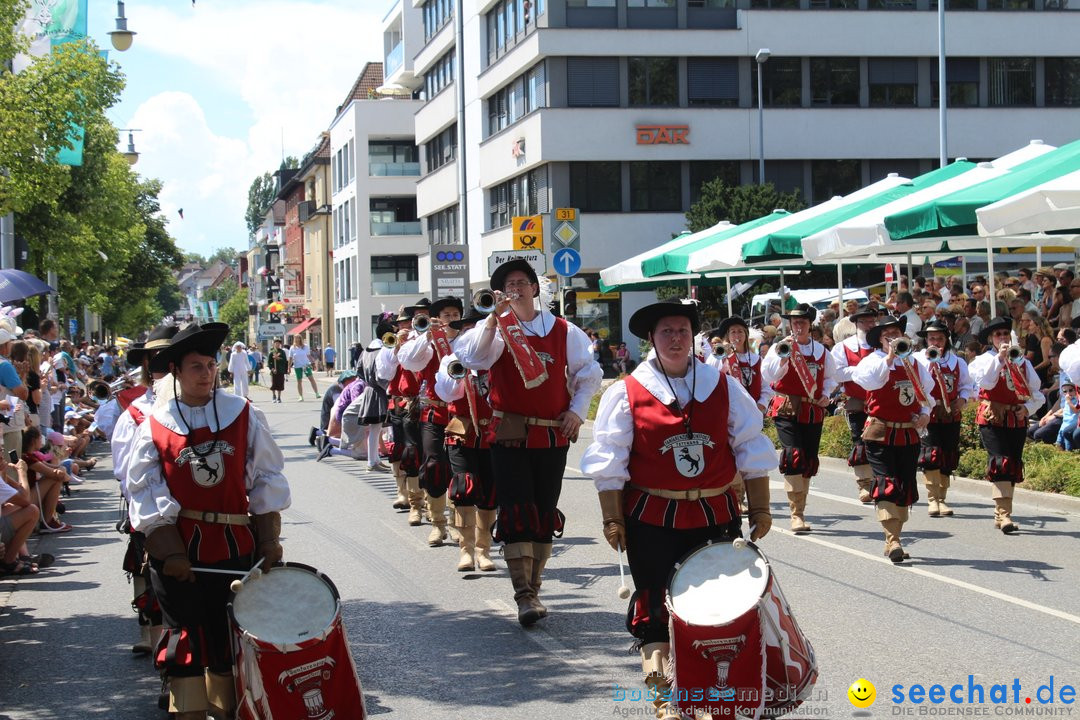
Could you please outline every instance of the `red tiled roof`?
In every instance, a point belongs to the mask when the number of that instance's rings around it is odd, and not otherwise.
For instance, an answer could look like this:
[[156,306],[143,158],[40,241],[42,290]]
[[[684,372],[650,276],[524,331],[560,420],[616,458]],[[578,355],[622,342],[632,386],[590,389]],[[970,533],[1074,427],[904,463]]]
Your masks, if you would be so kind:
[[352,101],[358,99],[368,99],[370,94],[375,92],[383,83],[383,64],[379,62],[367,62],[361,71],[357,79],[344,100],[337,108],[335,114],[337,114]]

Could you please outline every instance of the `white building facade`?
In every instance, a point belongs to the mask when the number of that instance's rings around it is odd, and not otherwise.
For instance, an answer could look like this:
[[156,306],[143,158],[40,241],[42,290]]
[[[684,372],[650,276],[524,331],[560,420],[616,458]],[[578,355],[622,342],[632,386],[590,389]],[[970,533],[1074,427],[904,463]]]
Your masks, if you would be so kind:
[[[938,165],[937,13],[930,0],[483,0],[464,4],[464,108],[468,243],[474,289],[485,283],[490,252],[512,248],[511,218],[570,206],[581,210],[583,271],[576,277],[578,322],[626,340],[629,314],[655,297],[651,292],[604,298],[598,291],[598,270],[667,241],[686,227],[684,216],[705,182],[719,176],[737,184],[758,181],[757,51],[770,49],[763,73],[765,177],[782,190],[798,189],[810,204],[855,190],[894,171],[911,178]],[[1077,138],[1080,100],[1080,14],[1068,10],[1067,0],[950,0],[947,28],[948,155],[990,160],[1039,138],[1056,146]],[[423,172],[417,186],[417,212],[429,242],[461,242],[456,225],[459,206],[454,0],[399,0],[384,26],[401,20],[403,51],[396,75],[404,84],[424,82],[414,128]],[[418,12],[424,27],[417,47],[409,48],[410,24]]]
[[415,303],[427,290],[427,243],[416,209],[416,183],[421,171],[413,131],[413,116],[422,103],[408,99],[383,98],[379,99],[354,99],[342,107],[330,128],[331,162],[332,234],[331,241],[335,335],[339,352],[346,352],[355,342],[365,346],[372,338],[373,327],[379,313]]

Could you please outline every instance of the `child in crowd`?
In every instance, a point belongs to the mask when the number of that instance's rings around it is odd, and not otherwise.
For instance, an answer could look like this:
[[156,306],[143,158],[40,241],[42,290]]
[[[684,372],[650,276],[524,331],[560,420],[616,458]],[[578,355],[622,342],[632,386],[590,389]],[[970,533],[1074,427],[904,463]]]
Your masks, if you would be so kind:
[[1062,423],[1058,435],[1057,446],[1065,450],[1072,450],[1078,439],[1076,433],[1080,411],[1080,403],[1078,399],[1075,385],[1068,383],[1062,383],[1061,390]]

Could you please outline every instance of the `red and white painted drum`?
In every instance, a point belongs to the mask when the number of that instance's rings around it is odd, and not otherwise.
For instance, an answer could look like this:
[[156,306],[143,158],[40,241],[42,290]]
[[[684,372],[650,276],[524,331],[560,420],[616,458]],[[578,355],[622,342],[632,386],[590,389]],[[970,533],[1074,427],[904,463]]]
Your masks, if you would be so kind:
[[329,720],[333,718],[366,718],[363,696],[341,619],[339,592],[328,577],[311,567],[296,563],[285,563],[270,572],[249,580],[232,597],[228,609],[233,632],[234,672],[237,694],[237,719],[242,720]]
[[814,651],[795,620],[766,558],[753,544],[740,540],[735,543],[709,543],[690,552],[676,567],[668,584],[667,607],[670,617],[671,651],[674,699],[682,712],[692,717],[708,714],[758,719],[765,712],[771,718],[796,708],[809,694],[818,676]]

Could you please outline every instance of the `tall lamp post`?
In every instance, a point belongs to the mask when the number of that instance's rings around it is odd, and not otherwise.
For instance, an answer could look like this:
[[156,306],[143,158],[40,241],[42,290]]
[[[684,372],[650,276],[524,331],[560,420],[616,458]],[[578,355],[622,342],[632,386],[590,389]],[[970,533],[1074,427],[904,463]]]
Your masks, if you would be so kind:
[[139,155],[135,148],[133,138],[133,133],[142,130],[138,129],[120,128],[119,127],[118,132],[128,132],[128,142],[127,149],[122,153],[127,160],[130,166],[138,163]]
[[755,55],[755,60],[757,64],[757,82],[759,141],[758,145],[759,185],[765,185],[764,133],[763,110],[764,109],[763,98],[763,66],[772,54],[768,48],[760,48]]

